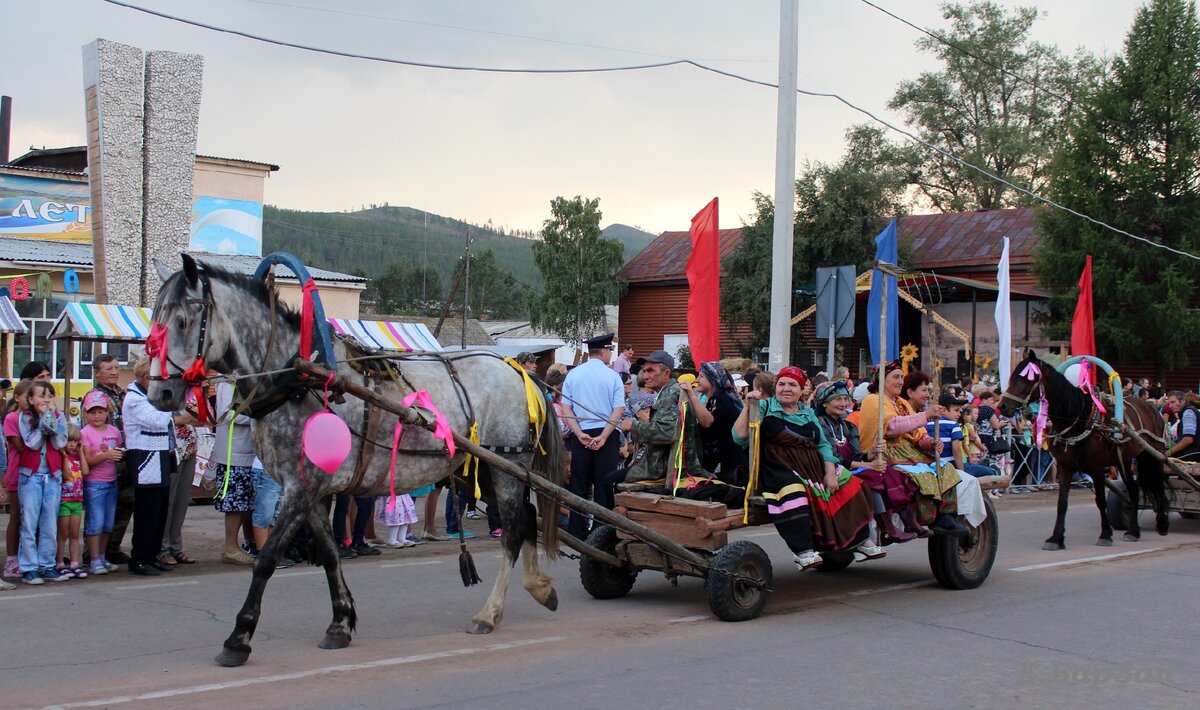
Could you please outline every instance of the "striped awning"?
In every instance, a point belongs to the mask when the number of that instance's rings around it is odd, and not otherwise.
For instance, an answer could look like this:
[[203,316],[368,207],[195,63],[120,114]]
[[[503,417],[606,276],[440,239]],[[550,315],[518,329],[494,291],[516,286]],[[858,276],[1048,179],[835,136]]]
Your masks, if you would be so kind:
[[405,352],[415,351],[432,352],[441,352],[443,348],[424,323],[404,323],[388,321],[375,321],[328,318],[330,323],[338,334],[352,339],[361,346],[370,350]]
[[24,333],[28,332],[28,328],[24,323],[17,312],[11,300],[6,296],[0,296],[0,333]]
[[49,335],[50,339],[70,338],[83,340],[141,342],[147,338],[151,329],[152,313],[151,309],[131,306],[87,303],[67,303],[64,310],[52,327]]

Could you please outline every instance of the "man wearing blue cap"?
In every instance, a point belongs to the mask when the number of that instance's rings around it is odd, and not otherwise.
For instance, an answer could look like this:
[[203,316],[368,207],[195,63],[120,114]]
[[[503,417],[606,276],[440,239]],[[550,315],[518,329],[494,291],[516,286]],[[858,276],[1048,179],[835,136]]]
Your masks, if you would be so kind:
[[[590,500],[593,487],[597,487],[602,476],[618,468],[619,450],[619,436],[614,435],[624,410],[624,389],[619,375],[609,367],[614,334],[608,333],[585,340],[590,359],[569,371],[562,387],[562,404],[563,416],[571,431],[571,462],[570,491]],[[576,538],[585,539],[588,533],[586,516],[572,510],[567,531]]]

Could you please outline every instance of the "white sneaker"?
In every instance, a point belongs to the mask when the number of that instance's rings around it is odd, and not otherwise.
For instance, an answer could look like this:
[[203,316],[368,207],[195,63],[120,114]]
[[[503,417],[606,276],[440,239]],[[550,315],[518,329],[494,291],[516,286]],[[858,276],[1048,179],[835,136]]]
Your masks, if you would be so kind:
[[17,586],[2,579],[0,579],[0,591],[7,591],[16,589]]
[[859,562],[877,559],[885,557],[887,553],[881,547],[877,545],[869,538],[853,550],[855,561]]
[[819,553],[812,550],[808,550],[801,553],[792,555],[800,571],[804,571],[819,566],[823,561]]

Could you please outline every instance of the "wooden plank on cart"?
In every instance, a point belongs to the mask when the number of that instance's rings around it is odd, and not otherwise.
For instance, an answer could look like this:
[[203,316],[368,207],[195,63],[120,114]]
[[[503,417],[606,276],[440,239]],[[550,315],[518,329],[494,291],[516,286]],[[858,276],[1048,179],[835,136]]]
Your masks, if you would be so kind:
[[[691,520],[676,516],[654,516],[648,519],[639,520],[631,518],[652,530],[668,537],[680,545],[690,548],[714,551],[726,545],[728,541],[728,533],[723,531],[699,530],[695,519]],[[634,536],[618,530],[618,538],[630,540],[638,539]],[[630,511],[634,513],[639,511]]]
[[659,494],[622,492],[616,494],[615,501],[617,505],[630,510],[651,511],[668,515],[715,520],[728,516],[728,508],[725,504],[706,501],[697,501]]

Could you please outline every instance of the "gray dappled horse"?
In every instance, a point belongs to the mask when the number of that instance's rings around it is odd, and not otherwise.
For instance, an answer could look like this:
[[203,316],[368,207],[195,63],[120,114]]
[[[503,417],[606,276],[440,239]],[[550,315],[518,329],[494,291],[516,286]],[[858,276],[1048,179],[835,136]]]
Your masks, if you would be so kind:
[[[1144,490],[1156,510],[1156,531],[1165,536],[1169,528],[1163,464],[1128,437],[1114,437],[1111,432],[1112,424],[1106,416],[1096,411],[1092,399],[1051,365],[1039,359],[1030,349],[1010,376],[1008,389],[1002,393],[998,409],[1007,418],[1044,396],[1051,430],[1047,434],[1059,477],[1057,516],[1051,536],[1044,543],[1044,550],[1060,550],[1065,548],[1065,521],[1071,477],[1075,472],[1084,472],[1092,477],[1096,504],[1100,512],[1101,532],[1096,545],[1111,546],[1113,529],[1108,518],[1104,480],[1111,466],[1118,469],[1130,497],[1132,511],[1124,537],[1125,541],[1138,541],[1141,535],[1137,516],[1139,489]],[[1162,452],[1166,450],[1162,420],[1156,408],[1144,400],[1124,399],[1124,425]],[[1135,479],[1132,468],[1135,461],[1137,466]]]
[[[310,530],[310,558],[325,567],[334,616],[319,646],[327,649],[347,647],[356,623],[355,605],[343,577],[327,511],[327,496],[343,491],[365,496],[388,493],[391,444],[398,417],[347,395],[343,404],[330,399],[331,410],[344,420],[354,434],[351,454],[332,476],[309,464],[300,470],[302,429],[310,416],[323,409],[321,392],[299,384],[278,408],[253,422],[254,447],[267,470],[285,489],[274,529],[253,566],[253,580],[233,630],[216,660],[222,665],[239,666],[248,659],[265,586],[289,541],[303,524]],[[181,375],[198,359],[222,374],[241,376],[288,369],[299,348],[301,319],[298,313],[276,303],[264,281],[197,262],[184,254],[182,270],[173,274],[159,266],[164,283],[154,308],[155,323],[166,327],[167,371],[162,373],[158,356],[152,362],[148,399],[162,411],[180,410],[190,384]],[[387,375],[368,376],[347,364],[347,343],[336,341],[337,372],[398,401],[412,389],[428,391],[456,434],[467,435],[473,410],[480,442],[514,462],[531,467],[556,484],[562,479],[562,444],[554,422],[543,427],[540,442],[532,442],[524,380],[510,365],[491,353],[473,352],[408,356],[390,361],[406,385],[400,388]],[[472,633],[489,633],[501,620],[508,583],[518,557],[523,560],[523,587],[541,604],[554,611],[558,604],[551,578],[539,571],[536,552],[537,516],[525,487],[514,478],[481,463],[479,478],[484,500],[498,510],[502,524],[503,563],[484,607],[473,618]],[[395,488],[398,494],[442,480],[464,464],[461,449],[450,459],[442,442],[421,427],[405,426],[396,463]],[[546,556],[557,556],[557,505],[539,498]],[[256,377],[237,381],[239,398],[253,392],[257,381],[264,385],[253,399],[265,402],[286,385],[277,378]],[[361,458],[370,460],[356,472]]]

